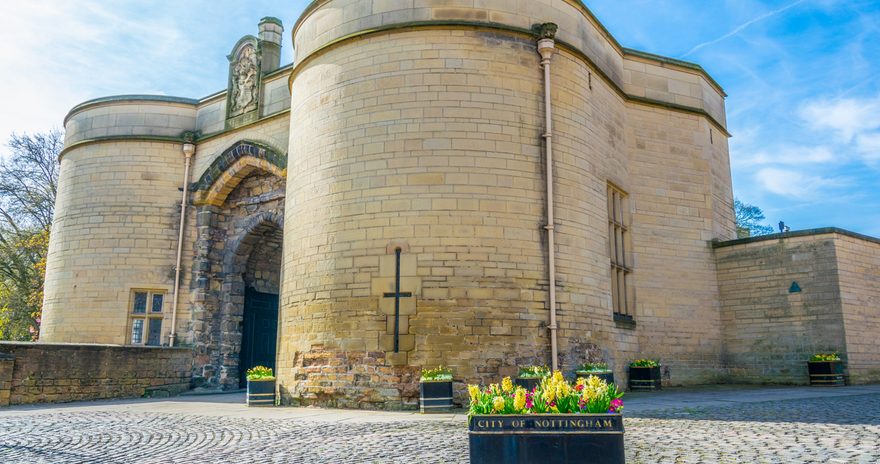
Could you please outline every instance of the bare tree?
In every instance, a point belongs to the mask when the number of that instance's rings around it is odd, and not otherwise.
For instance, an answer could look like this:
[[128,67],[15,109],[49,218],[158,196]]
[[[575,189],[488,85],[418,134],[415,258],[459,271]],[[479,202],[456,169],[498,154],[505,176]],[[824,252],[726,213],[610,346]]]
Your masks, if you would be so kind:
[[53,216],[59,171],[58,158],[63,145],[63,137],[60,131],[54,130],[49,132],[32,135],[12,135],[8,143],[10,152],[0,163],[0,339],[22,340],[35,339],[38,334],[42,301],[42,292],[49,232]]

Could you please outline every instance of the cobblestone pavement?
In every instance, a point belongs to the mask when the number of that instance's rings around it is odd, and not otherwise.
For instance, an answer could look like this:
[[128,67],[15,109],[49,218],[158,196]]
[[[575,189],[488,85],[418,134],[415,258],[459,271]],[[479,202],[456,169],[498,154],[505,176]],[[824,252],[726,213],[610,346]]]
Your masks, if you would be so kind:
[[[68,408],[27,414],[10,411],[0,416],[0,463],[185,463],[258,462],[293,463],[467,463],[467,437],[464,420],[459,416],[440,419],[371,422],[363,421],[310,422],[304,419],[263,419],[248,417],[180,414]],[[815,398],[720,406],[643,411],[626,416],[627,463],[880,463],[880,394]]]

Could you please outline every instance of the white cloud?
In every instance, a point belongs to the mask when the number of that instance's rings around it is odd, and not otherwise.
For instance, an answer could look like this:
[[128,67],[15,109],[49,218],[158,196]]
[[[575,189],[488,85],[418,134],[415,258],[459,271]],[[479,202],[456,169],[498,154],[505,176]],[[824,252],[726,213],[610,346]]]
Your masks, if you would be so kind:
[[186,52],[190,44],[183,32],[184,26],[168,9],[156,8],[148,18],[138,11],[150,6],[141,1],[110,5],[97,0],[80,0],[76,2],[53,0],[29,0],[20,2],[0,2],[0,54],[0,68],[4,69],[4,85],[0,87],[0,98],[7,110],[0,113],[0,144],[4,143],[12,132],[38,132],[62,125],[64,115],[74,105],[88,99],[108,94],[145,93],[160,86],[164,75],[175,74],[186,76]]
[[752,155],[748,155],[734,159],[734,164],[740,167],[744,167],[768,165],[774,164],[779,165],[789,165],[822,164],[835,162],[842,159],[835,155],[835,151],[830,147],[826,146],[816,146],[812,147],[802,146],[780,146],[771,151],[760,151]]
[[765,168],[758,171],[755,175],[757,181],[766,191],[783,196],[804,199],[816,198],[828,189],[842,186],[845,182],[841,179],[834,179],[802,173],[797,171],[775,168]]
[[859,152],[867,162],[872,163],[880,162],[880,132],[860,135],[856,138],[856,145]]
[[826,99],[810,102],[803,106],[800,113],[801,118],[814,129],[831,131],[841,141],[845,143],[852,142],[854,138],[865,132],[880,129],[880,98],[859,99],[849,98],[841,99]]

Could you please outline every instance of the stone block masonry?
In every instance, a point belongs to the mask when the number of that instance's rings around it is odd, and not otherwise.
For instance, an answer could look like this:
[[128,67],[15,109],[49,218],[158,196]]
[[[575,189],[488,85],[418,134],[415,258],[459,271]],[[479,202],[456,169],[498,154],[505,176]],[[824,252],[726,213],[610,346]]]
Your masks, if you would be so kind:
[[83,345],[1,342],[0,347],[0,406],[39,403],[50,403],[116,398],[139,397],[147,395],[160,396],[176,395],[190,388],[192,353],[191,348],[162,348],[107,345]]
[[838,352],[847,361],[851,383],[866,383],[880,380],[880,349],[875,339],[880,330],[876,317],[880,296],[880,240],[843,230],[828,228],[731,241],[715,245],[721,294],[724,347],[723,357],[732,380],[738,382],[806,384],[808,380],[806,362],[815,352]]

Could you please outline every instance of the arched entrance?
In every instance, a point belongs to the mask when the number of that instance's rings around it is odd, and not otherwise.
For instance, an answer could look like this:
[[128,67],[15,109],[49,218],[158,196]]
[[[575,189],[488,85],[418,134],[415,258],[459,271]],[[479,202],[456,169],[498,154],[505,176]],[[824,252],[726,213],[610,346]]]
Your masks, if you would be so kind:
[[225,354],[223,364],[230,371],[235,367],[235,372],[228,372],[225,384],[228,388],[235,384],[241,387],[246,383],[245,374],[247,369],[259,365],[275,369],[275,357],[277,340],[278,296],[280,292],[280,277],[283,222],[280,215],[272,212],[262,212],[248,218],[243,225],[241,233],[227,244],[228,248],[223,264],[224,280],[221,295],[222,320],[224,327],[221,345]]
[[264,366],[276,370],[275,361],[276,355],[279,297],[277,293],[266,293],[260,292],[253,288],[246,288],[244,314],[242,325],[242,343],[239,358],[240,371],[239,386],[243,388],[246,384],[246,371],[255,366]]
[[285,192],[285,157],[264,145],[242,140],[223,152],[194,185],[195,204],[199,207],[196,224],[198,235],[195,245],[193,325],[194,341],[194,383],[207,388],[234,389],[244,385],[246,370],[256,364],[274,368],[277,339],[278,315],[278,296],[280,292],[283,219]]
[[227,360],[227,365],[234,364],[238,366],[238,384],[242,387],[246,384],[245,373],[247,369],[259,365],[275,369],[275,360],[277,337],[282,240],[282,218],[275,213],[263,212],[249,218],[241,235],[231,242],[230,252],[224,262],[225,286],[226,291],[221,298],[227,311],[224,317],[230,321],[238,321],[238,327],[228,333],[226,343],[238,346],[238,350],[232,350],[234,359]]

